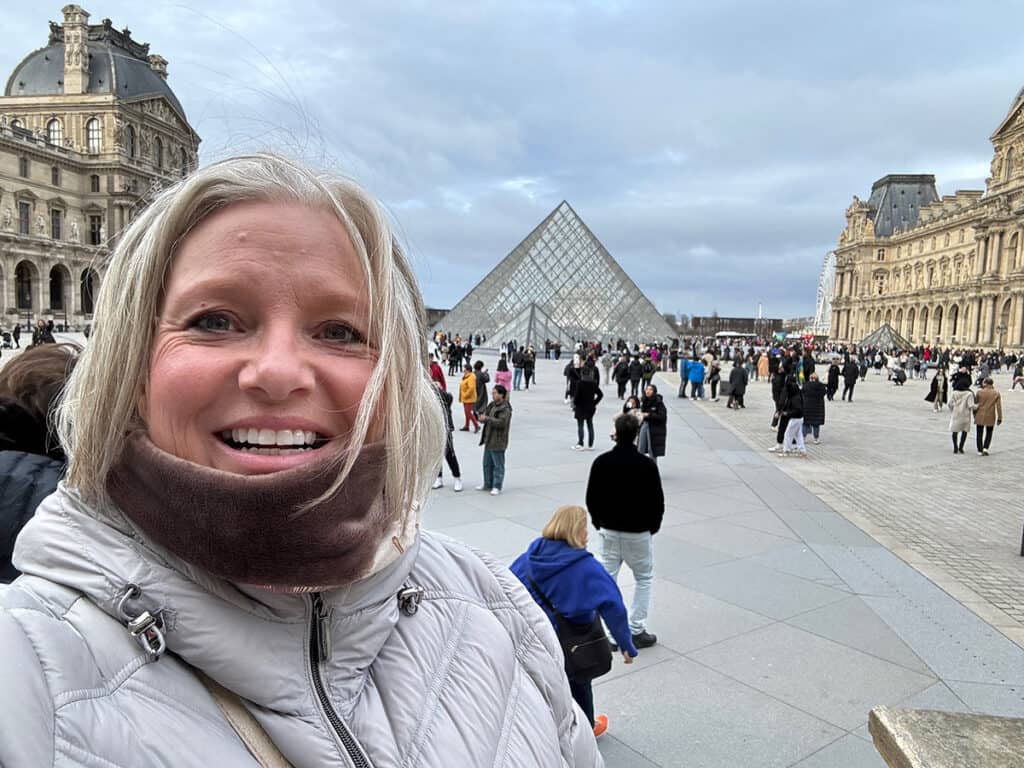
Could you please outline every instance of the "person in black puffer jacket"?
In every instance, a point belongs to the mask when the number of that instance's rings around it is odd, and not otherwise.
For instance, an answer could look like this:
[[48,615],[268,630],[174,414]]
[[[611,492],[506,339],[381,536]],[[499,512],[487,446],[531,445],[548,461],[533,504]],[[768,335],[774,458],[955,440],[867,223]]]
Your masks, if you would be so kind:
[[[806,457],[806,448],[803,436],[804,409],[802,393],[795,374],[789,373],[786,378],[784,390],[784,399],[781,409],[782,414],[789,419],[784,433],[781,453],[787,455],[793,452],[802,457]],[[795,450],[793,446],[794,441],[796,445]]]
[[66,458],[52,428],[51,416],[65,382],[76,361],[81,348],[73,344],[47,344],[28,349],[0,370],[0,583],[10,583],[20,574],[11,561],[16,538],[43,499],[54,491],[65,469]]
[[826,387],[819,379],[817,373],[812,373],[809,380],[804,386],[802,392],[804,418],[802,431],[805,438],[809,435],[813,435],[813,442],[817,445],[820,441],[820,428],[825,424],[825,409]]

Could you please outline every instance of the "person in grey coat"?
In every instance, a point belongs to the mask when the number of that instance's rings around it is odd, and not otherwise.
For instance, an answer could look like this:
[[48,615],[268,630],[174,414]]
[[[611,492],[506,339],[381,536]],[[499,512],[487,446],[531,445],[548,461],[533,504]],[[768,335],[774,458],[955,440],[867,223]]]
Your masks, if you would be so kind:
[[511,768],[603,766],[590,723],[572,700],[558,641],[548,617],[500,561],[421,528],[419,517],[444,448],[446,430],[423,356],[423,305],[412,272],[378,204],[353,182],[271,155],[253,155],[204,166],[154,198],[120,236],[98,297],[93,337],[68,382],[56,424],[69,461],[67,476],[17,538],[13,562],[23,575],[0,591],[0,764],[7,768],[62,766],[351,766],[361,768],[501,765]]

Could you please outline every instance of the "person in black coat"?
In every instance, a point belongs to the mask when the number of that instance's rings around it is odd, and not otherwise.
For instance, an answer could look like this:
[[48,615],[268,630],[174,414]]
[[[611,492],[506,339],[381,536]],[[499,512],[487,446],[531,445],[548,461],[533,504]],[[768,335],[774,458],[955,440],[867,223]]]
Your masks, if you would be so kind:
[[629,364],[628,372],[631,389],[630,394],[634,396],[639,396],[639,384],[642,378],[643,372],[642,364],[638,357],[633,357]]
[[21,530],[34,514],[40,502],[54,491],[65,470],[66,460],[62,447],[54,436],[51,415],[80,351],[75,344],[47,344],[28,349],[0,370],[0,583],[9,583],[20,574],[11,562],[16,539]]
[[826,392],[828,401],[832,401],[836,392],[838,391],[840,374],[840,368],[837,362],[833,360],[828,370]]
[[844,381],[844,388],[842,393],[841,400],[846,400],[849,395],[848,401],[852,403],[853,394],[855,385],[861,374],[859,366],[852,359],[847,361],[842,370],[842,374]]
[[821,383],[816,373],[812,373],[809,380],[804,386],[802,391],[804,420],[803,425],[803,433],[805,437],[813,433],[813,442],[817,445],[820,441],[820,428],[825,422],[825,406],[826,386]]
[[623,400],[625,396],[625,389],[630,377],[630,370],[629,355],[623,354],[618,360],[613,369],[612,376],[617,386],[617,394],[619,399]]
[[598,379],[593,376],[582,376],[576,384],[572,401],[578,432],[578,439],[577,444],[573,446],[573,450],[583,450],[584,425],[586,425],[588,438],[586,450],[593,450],[594,440],[594,432],[593,419],[597,405],[603,398],[603,392],[598,383]]
[[646,625],[651,603],[654,568],[653,536],[661,529],[664,513],[664,495],[657,465],[653,460],[641,454],[634,445],[639,423],[632,414],[621,414],[615,418],[615,448],[598,456],[591,467],[586,494],[587,507],[601,540],[600,560],[615,579],[624,561],[635,577],[634,597],[629,612],[629,627],[635,647],[640,648],[652,647],[657,641],[657,636],[647,631]]
[[731,391],[727,404],[727,408],[734,408],[738,409],[745,408],[744,401],[745,390],[748,384],[748,375],[741,359],[737,358],[734,363],[729,375],[729,382]]
[[933,403],[933,410],[937,412],[942,410],[948,401],[949,395],[949,380],[945,373],[944,369],[940,367],[932,380],[929,393],[924,399],[929,402]]
[[667,430],[667,412],[662,396],[657,393],[657,387],[653,384],[648,384],[644,390],[644,394],[640,404],[641,418],[642,422],[639,443],[640,452],[651,457],[656,463],[657,458],[665,455]]
[[[440,401],[447,432],[447,438],[445,452],[445,460],[452,474],[454,482],[454,490],[458,493],[463,487],[458,459],[455,453],[453,440],[454,424],[451,408],[453,401],[453,395],[442,388],[440,382],[434,381],[435,388]],[[432,488],[436,489],[443,487],[443,467],[441,467]]]

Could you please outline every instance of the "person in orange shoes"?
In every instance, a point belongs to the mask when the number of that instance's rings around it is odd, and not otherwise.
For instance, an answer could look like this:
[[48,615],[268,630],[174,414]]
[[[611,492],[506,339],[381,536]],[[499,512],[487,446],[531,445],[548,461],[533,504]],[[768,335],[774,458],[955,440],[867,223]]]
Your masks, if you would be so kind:
[[554,514],[542,533],[510,567],[554,625],[562,646],[566,647],[566,631],[577,632],[591,625],[595,636],[594,645],[604,644],[600,653],[606,654],[602,668],[584,667],[591,659],[581,659],[575,663],[572,651],[566,651],[566,669],[571,694],[593,727],[595,736],[601,736],[608,728],[608,717],[602,714],[595,717],[592,684],[593,677],[606,673],[611,665],[611,648],[604,637],[601,620],[606,624],[622,651],[624,663],[630,664],[638,653],[630,634],[626,608],[617,585],[607,571],[587,549],[588,523],[586,510],[579,506],[561,506]]

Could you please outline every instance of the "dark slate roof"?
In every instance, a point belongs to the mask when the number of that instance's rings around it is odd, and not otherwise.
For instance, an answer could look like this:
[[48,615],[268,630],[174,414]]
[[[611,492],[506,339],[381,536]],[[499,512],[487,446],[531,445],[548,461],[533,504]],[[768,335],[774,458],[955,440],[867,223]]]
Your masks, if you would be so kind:
[[904,231],[916,225],[921,208],[938,200],[934,175],[926,174],[888,175],[873,183],[871,196],[868,200],[876,236],[891,236],[896,229]]
[[[128,51],[112,43],[90,41],[87,45],[90,56],[90,76],[87,92],[93,94],[113,94],[122,99],[132,99],[149,96],[164,97],[184,120],[185,114],[179,101],[164,79],[151,69],[148,61],[137,58]],[[14,70],[9,79],[5,91],[5,96],[46,95],[63,95],[64,57],[64,44],[60,42],[35,51],[27,56]]]

